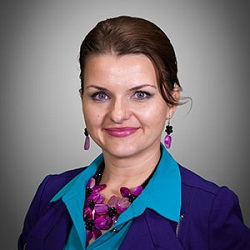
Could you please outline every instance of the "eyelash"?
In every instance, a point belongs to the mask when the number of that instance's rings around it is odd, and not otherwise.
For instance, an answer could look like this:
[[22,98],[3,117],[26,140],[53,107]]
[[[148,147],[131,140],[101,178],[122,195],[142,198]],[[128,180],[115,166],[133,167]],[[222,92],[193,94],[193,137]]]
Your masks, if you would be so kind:
[[[136,91],[133,95],[133,99],[139,100],[143,100],[148,99],[153,96],[151,95],[153,94],[148,93],[150,92],[142,91]],[[92,93],[91,97],[93,100],[98,101],[105,101],[111,98],[104,92],[97,92],[93,94]],[[143,95],[143,97],[139,97],[138,95]]]
[[[104,92],[97,92],[93,94],[92,93],[91,97],[93,100],[98,101],[104,101],[108,99],[110,99],[108,95]],[[103,97],[105,96],[105,98],[104,98],[100,98],[101,94]]]
[[[137,96],[137,97],[135,97],[136,99],[141,100],[142,100],[148,99],[153,95],[148,92],[144,91],[136,91],[134,95],[134,96]],[[139,97],[138,98],[138,94],[141,94],[139,95],[143,94],[143,97]]]

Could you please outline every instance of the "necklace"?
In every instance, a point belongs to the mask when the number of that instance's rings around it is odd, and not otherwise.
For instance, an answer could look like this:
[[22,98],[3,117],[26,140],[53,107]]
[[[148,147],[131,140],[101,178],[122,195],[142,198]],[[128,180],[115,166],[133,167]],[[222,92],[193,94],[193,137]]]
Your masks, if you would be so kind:
[[110,198],[105,205],[104,201],[105,197],[99,192],[107,187],[105,184],[99,184],[101,180],[105,165],[102,163],[99,167],[96,173],[88,182],[86,188],[86,198],[84,208],[84,220],[87,233],[87,243],[92,239],[96,239],[102,235],[102,230],[108,230],[116,223],[118,218],[120,214],[127,210],[130,205],[141,193],[149,181],[154,172],[150,175],[148,179],[141,185],[136,187],[131,191],[126,187],[120,187],[121,199],[114,195],[110,197]]

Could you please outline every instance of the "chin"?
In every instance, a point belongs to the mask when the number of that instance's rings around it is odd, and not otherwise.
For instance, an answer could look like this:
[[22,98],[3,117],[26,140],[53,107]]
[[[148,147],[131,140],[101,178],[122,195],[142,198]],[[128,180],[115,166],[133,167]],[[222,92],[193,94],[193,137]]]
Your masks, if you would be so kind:
[[136,145],[129,146],[125,144],[121,144],[123,145],[113,145],[109,147],[104,147],[103,149],[110,154],[118,158],[123,158],[130,157],[137,154],[137,153],[141,151],[141,148],[136,146]]

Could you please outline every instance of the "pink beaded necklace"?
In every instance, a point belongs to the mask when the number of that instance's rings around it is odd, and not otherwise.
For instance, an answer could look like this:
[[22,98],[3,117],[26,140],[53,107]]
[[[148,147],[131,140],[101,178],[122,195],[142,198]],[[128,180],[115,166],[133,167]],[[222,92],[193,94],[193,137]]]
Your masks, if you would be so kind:
[[86,189],[86,198],[84,208],[84,216],[83,214],[86,229],[87,231],[87,243],[92,239],[96,239],[102,235],[102,230],[107,230],[111,228],[116,222],[120,214],[124,212],[136,198],[140,195],[142,191],[149,181],[154,172],[150,175],[148,179],[141,185],[134,188],[131,192],[128,188],[124,187],[120,187],[121,198],[119,198],[115,195],[111,196],[106,205],[104,202],[105,196],[101,194],[100,195],[100,191],[106,188],[106,185],[104,184],[99,185],[105,166],[103,162],[98,169],[96,174],[88,181]]

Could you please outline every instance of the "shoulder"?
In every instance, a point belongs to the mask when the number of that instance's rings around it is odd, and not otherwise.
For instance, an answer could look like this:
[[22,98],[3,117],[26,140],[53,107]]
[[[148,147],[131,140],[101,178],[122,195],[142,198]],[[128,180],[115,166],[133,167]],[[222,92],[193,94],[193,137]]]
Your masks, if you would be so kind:
[[215,202],[221,201],[230,202],[230,203],[234,202],[238,202],[238,198],[236,194],[231,190],[227,187],[223,186],[219,186],[216,184],[203,178],[195,173],[179,165],[181,175],[182,187],[182,201],[184,207],[190,206],[191,202],[199,211],[199,209],[208,211],[214,207]]
[[224,214],[228,214],[230,211],[237,214],[237,217],[242,221],[242,216],[237,195],[231,190],[227,187],[223,186],[219,186],[216,184],[203,178],[195,173],[181,166],[180,165],[180,169],[182,184],[182,206],[181,210],[182,214],[190,215],[193,221],[197,221],[198,224],[203,223],[203,225],[212,220],[213,220],[213,217],[220,217]]
[[[227,187],[223,186],[221,187],[212,182],[208,181],[184,167],[180,166],[180,170],[182,182],[182,216],[183,214],[182,225],[179,234],[185,244],[189,241],[190,234],[195,235],[197,240],[197,244],[201,246],[207,242],[206,245],[214,246],[217,245],[219,249],[230,249],[230,245],[235,245],[237,249],[249,249],[247,247],[249,243],[250,233],[249,229],[244,224],[238,198],[236,194]],[[204,249],[204,247],[200,247],[199,249]]]
[[207,180],[195,173],[184,167],[180,165],[179,166],[181,176],[182,184],[182,185],[187,188],[197,189],[198,190],[212,194],[215,194],[219,192],[220,188],[218,185],[212,182]]
[[59,185],[59,187],[62,183],[64,185],[75,177],[87,168],[88,167],[82,167],[78,168],[66,171],[59,174],[51,174],[45,177],[46,180],[47,178],[47,182],[48,182],[52,185]]
[[43,193],[41,194],[48,199],[50,199],[61,189],[69,182],[87,168],[88,167],[80,167],[80,168],[69,170],[59,174],[51,174],[45,177],[41,184],[40,185],[37,192]]
[[[206,204],[212,206],[213,206],[215,202],[224,200],[225,202],[232,203],[238,203],[239,201],[237,196],[232,190],[225,186],[220,186],[210,181],[205,179],[197,174],[191,171],[186,168],[179,165],[181,176],[182,187],[183,199],[184,204],[188,198],[189,200],[193,199],[195,203],[199,203],[203,204],[203,208]],[[200,203],[203,202],[205,203]]]
[[19,246],[24,245],[25,241],[26,241],[28,236],[33,229],[36,224],[48,211],[51,211],[51,205],[50,201],[57,192],[71,180],[87,168],[81,167],[81,168],[70,170],[60,174],[53,174],[46,176],[39,186],[27,212],[24,223],[22,233],[19,239]]
[[28,214],[31,210],[33,214],[35,211],[37,217],[44,213],[45,212],[49,209],[51,205],[50,202],[53,197],[68,183],[75,177],[87,168],[82,167],[80,168],[79,168],[67,171],[60,174],[51,174],[45,177],[38,187],[36,192],[30,205],[30,207],[28,212]]

